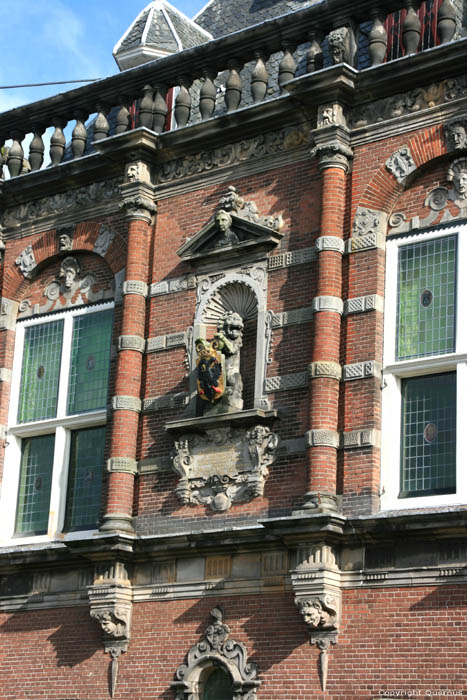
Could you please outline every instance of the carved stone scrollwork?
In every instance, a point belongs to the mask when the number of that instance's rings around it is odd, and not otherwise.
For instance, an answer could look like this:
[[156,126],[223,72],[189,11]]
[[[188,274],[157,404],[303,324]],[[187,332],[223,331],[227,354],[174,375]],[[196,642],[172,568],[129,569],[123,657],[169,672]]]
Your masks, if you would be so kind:
[[95,574],[94,586],[89,587],[90,609],[90,616],[101,626],[104,649],[111,656],[110,683],[110,694],[112,698],[116,687],[118,671],[118,660],[121,654],[127,651],[130,639],[132,608],[132,591],[124,565],[118,562]]
[[353,32],[350,27],[344,26],[333,30],[329,33],[327,39],[328,39],[329,51],[331,58],[333,64],[346,63],[353,66],[356,49],[355,39]]
[[248,661],[247,650],[242,643],[229,638],[231,629],[223,622],[223,612],[221,608],[217,607],[210,612],[213,622],[207,628],[204,639],[192,647],[188,653],[186,663],[179,666],[175,674],[176,680],[171,685],[175,694],[175,700],[202,700],[202,685],[208,678],[213,669],[220,668],[226,672],[232,680],[233,697],[237,700],[256,700],[256,690],[261,685],[260,681],[256,680],[257,670],[256,664]]
[[353,150],[344,142],[336,138],[335,140],[317,144],[311,151],[311,155],[319,158],[319,165],[320,169],[335,167],[343,169],[347,172],[349,167],[349,161],[353,156]]
[[173,470],[181,477],[174,491],[182,505],[208,505],[213,511],[222,512],[228,510],[234,503],[251,500],[263,495],[265,483],[269,473],[268,467],[273,463],[279,451],[279,436],[264,425],[258,425],[247,431],[228,427],[206,430],[204,435],[194,434],[186,434],[175,442],[175,451],[172,461]]
[[316,644],[320,651],[320,671],[322,690],[326,690],[328,671],[328,654],[330,646],[337,643],[339,607],[339,602],[338,598],[328,594],[320,596],[301,598],[296,598],[295,603],[305,622],[308,628],[310,636],[310,645]]
[[386,162],[386,168],[395,178],[399,183],[403,183],[408,176],[409,175],[416,170],[416,165],[408,146],[404,146],[392,154]]
[[152,219],[152,215],[157,212],[157,206],[154,201],[154,188],[150,183],[137,179],[136,173],[133,179],[126,182],[120,186],[122,201],[120,205],[125,214],[127,220],[142,220],[150,223]]

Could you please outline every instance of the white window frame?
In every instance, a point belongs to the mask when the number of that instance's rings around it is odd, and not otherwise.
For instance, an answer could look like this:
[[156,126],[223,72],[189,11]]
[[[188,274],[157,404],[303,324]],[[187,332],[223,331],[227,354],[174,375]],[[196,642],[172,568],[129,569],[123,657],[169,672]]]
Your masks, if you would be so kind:
[[[465,466],[467,455],[467,441],[462,437],[465,431],[461,421],[467,414],[467,323],[462,322],[461,310],[467,307],[467,276],[463,269],[463,261],[467,260],[467,224],[460,224],[387,240],[384,333],[382,408],[381,510],[396,510],[455,505],[467,502],[467,470]],[[454,235],[457,235],[456,351],[446,354],[400,361],[396,361],[396,337],[398,256],[400,247],[412,244]],[[456,371],[456,493],[450,494],[399,498],[400,485],[401,433],[401,414],[402,406],[401,385],[402,379],[433,374]]]
[[[99,305],[75,307],[55,314],[47,314],[30,319],[18,320],[16,327],[16,332],[9,411],[4,462],[4,470],[0,501],[0,543],[18,545],[23,544],[47,542],[51,540],[71,540],[91,537],[98,533],[97,529],[63,533],[67,491],[68,464],[70,453],[71,431],[92,427],[98,427],[106,424],[107,409],[71,415],[66,415],[68,386],[68,375],[70,364],[73,321],[78,316],[97,313],[114,308],[114,302],[108,302]],[[37,325],[64,319],[57,414],[55,418],[21,423],[17,422],[18,407],[20,391],[25,329]],[[55,442],[47,535],[15,535],[15,526],[21,463],[21,442],[23,438],[55,433]]]

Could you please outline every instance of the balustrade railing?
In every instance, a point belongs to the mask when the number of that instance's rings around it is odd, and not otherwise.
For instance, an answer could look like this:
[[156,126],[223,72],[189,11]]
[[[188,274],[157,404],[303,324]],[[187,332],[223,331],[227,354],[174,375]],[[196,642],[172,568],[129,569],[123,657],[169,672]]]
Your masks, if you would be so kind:
[[[89,149],[90,129],[94,142],[142,125],[158,133],[208,119],[221,113],[232,113],[246,104],[258,104],[269,98],[286,94],[285,84],[296,76],[299,63],[301,73],[313,72],[329,65],[345,62],[357,67],[367,65],[376,66],[400,56],[452,41],[460,22],[454,0],[353,0],[335,0],[335,3],[321,3],[179,53],[54,97],[15,109],[0,115],[0,142],[2,158],[12,178],[30,170],[37,171],[44,166],[44,131],[51,126],[55,129],[50,139],[50,162],[53,167],[64,160],[81,158]],[[32,134],[27,161],[22,147],[26,134]],[[64,128],[72,122],[71,142],[67,148]],[[91,127],[85,125],[90,114],[95,115]],[[3,148],[6,141],[11,141],[9,148]],[[221,95],[225,106],[219,108]]]

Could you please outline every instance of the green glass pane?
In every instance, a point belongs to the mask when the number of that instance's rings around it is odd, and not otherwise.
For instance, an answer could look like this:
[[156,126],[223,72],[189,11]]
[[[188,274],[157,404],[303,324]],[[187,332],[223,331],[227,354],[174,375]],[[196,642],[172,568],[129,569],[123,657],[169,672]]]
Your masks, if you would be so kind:
[[18,419],[20,423],[52,418],[56,415],[63,330],[63,321],[55,321],[55,322],[32,326],[25,329],[21,382],[18,412]]
[[22,443],[22,452],[21,469],[15,530],[16,534],[43,534],[47,532],[48,524],[54,448],[54,434],[24,439]]
[[98,427],[73,432],[71,436],[71,446],[68,479],[65,524],[65,530],[88,529],[96,526],[100,509],[101,499],[102,475],[104,455],[105,427]]
[[203,700],[232,700],[233,694],[232,682],[226,672],[220,668],[211,673],[205,685],[205,688],[203,696]]
[[398,360],[442,354],[455,351],[456,279],[457,236],[450,236],[401,247],[399,253],[397,323],[397,348],[396,355]]
[[107,399],[113,312],[110,308],[106,311],[79,316],[74,319],[69,383],[68,390],[68,403],[67,414],[72,414],[105,408]]
[[402,387],[402,423],[401,498],[427,495],[455,493],[456,487],[456,372],[419,377],[403,380]]

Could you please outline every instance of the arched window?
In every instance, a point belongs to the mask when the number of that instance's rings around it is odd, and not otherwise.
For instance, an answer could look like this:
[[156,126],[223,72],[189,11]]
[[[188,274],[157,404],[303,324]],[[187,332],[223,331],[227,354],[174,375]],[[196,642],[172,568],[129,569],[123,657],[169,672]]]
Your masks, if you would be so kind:
[[233,700],[233,686],[232,681],[229,675],[225,670],[218,668],[211,672],[205,684],[204,692],[202,696],[202,700]]

